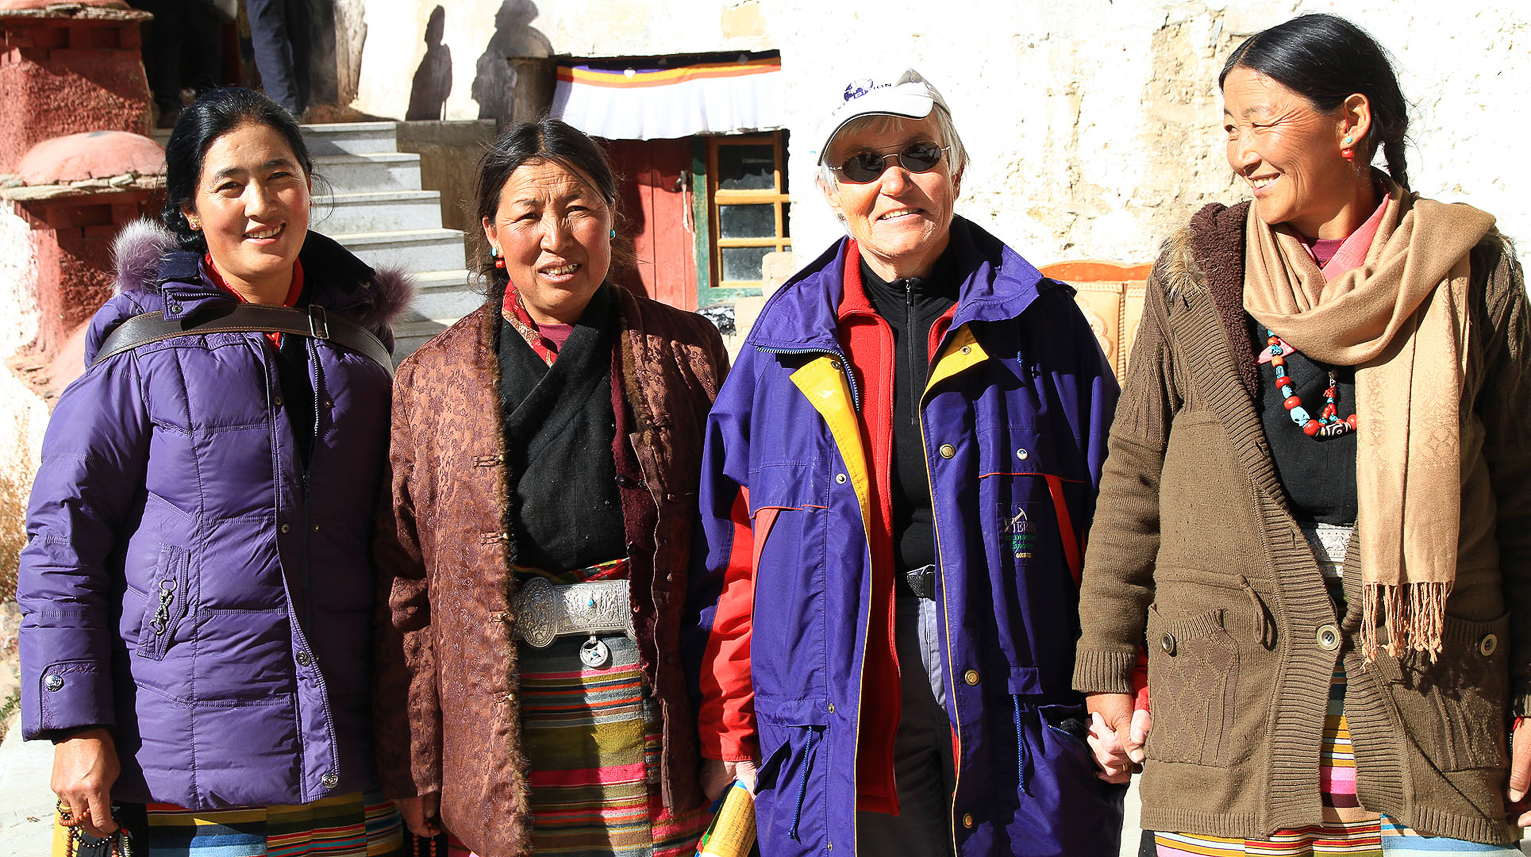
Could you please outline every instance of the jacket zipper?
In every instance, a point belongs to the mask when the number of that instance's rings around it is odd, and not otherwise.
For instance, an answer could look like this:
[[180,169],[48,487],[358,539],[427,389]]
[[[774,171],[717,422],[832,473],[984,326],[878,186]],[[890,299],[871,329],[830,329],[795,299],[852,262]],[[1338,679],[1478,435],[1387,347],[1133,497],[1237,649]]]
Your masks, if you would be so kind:
[[819,354],[832,356],[840,361],[850,389],[854,408],[859,414],[859,391],[856,385],[854,374],[850,371],[848,359],[839,348],[786,348],[762,346],[756,345],[757,349],[765,353],[794,355],[805,354]]
[[918,416],[921,394],[917,372],[918,363],[917,330],[917,321],[914,298],[914,281],[910,278],[903,279],[906,301],[906,320],[905,337],[908,364],[907,371],[909,392],[910,426],[918,426],[919,422]]

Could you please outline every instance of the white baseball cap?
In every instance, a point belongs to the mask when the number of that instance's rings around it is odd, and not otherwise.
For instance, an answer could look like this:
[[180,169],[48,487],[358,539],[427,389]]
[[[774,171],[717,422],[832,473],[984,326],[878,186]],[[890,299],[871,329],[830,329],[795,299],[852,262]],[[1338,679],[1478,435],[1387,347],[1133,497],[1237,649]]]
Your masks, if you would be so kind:
[[937,89],[915,70],[906,69],[896,76],[863,77],[852,80],[844,89],[843,99],[820,125],[817,137],[819,145],[818,162],[823,163],[825,153],[834,137],[847,123],[859,117],[871,115],[887,115],[919,119],[929,116],[934,106],[949,110],[945,100]]

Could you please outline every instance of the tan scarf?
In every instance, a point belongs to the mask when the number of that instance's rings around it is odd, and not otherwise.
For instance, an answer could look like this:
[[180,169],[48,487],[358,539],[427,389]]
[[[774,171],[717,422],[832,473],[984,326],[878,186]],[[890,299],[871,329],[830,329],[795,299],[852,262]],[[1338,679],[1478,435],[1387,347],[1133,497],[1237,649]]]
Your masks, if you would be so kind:
[[1376,657],[1378,618],[1387,620],[1389,653],[1396,657],[1409,650],[1439,655],[1446,601],[1455,578],[1460,518],[1460,440],[1467,409],[1462,401],[1468,346],[1469,251],[1493,228],[1494,217],[1469,206],[1424,200],[1389,181],[1386,208],[1364,263],[1328,282],[1289,226],[1269,227],[1252,209],[1246,225],[1245,309],[1259,322],[1315,360],[1333,365],[1357,366],[1358,435],[1357,478],[1363,602],[1362,649],[1368,662]]

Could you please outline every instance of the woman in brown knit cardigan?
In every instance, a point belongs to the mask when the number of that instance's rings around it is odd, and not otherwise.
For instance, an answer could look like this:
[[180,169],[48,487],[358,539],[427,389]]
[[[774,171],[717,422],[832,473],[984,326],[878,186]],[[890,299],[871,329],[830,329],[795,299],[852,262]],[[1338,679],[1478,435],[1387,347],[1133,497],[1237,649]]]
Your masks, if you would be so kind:
[[[1408,191],[1404,162],[1406,106],[1384,52],[1364,31],[1333,15],[1305,15],[1258,34],[1235,49],[1220,77],[1229,164],[1252,192],[1252,203],[1207,206],[1168,242],[1149,279],[1147,305],[1115,422],[1084,572],[1075,688],[1090,694],[1098,753],[1120,779],[1146,755],[1142,783],[1144,854],[1311,854],[1319,838],[1369,853],[1413,853],[1415,848],[1513,855],[1531,768],[1531,725],[1518,725],[1531,693],[1531,335],[1520,269],[1491,216],[1466,205],[1437,203]],[[1133,722],[1132,673],[1146,641],[1152,717]],[[1380,152],[1387,173],[1370,166]]]

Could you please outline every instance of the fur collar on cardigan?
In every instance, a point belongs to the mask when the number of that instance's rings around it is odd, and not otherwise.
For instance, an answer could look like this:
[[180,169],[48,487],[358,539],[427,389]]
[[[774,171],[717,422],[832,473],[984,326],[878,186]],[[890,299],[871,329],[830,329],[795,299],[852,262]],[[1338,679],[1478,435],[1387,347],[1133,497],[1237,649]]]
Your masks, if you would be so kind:
[[1251,203],[1245,202],[1231,207],[1216,203],[1205,206],[1194,215],[1188,225],[1168,240],[1153,273],[1164,289],[1170,305],[1188,300],[1190,296],[1204,289],[1209,292],[1223,328],[1243,386],[1252,398],[1257,394],[1258,387],[1254,351],[1243,306],[1244,264],[1244,227]]

